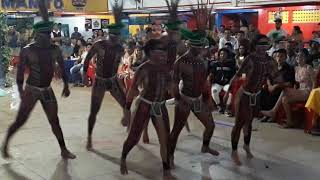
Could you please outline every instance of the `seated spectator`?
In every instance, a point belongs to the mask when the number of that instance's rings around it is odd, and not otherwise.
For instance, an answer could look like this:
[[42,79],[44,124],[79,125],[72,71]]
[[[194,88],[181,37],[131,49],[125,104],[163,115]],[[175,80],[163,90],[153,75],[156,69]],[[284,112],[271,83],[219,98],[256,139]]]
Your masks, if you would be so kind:
[[294,41],[298,42],[299,44],[303,44],[304,39],[303,34],[303,33],[300,28],[299,26],[294,26],[292,33],[290,38]]
[[61,45],[62,39],[64,36],[64,35],[63,31],[60,30],[58,25],[56,22],[53,27],[53,29],[51,33],[51,36],[52,42],[56,44],[57,45]]
[[249,27],[248,38],[251,43],[255,38],[256,36],[260,34],[259,30],[252,24],[249,24]]
[[245,35],[244,31],[238,31],[236,34],[237,43],[235,44],[234,49],[237,54],[238,52],[239,46],[239,42],[244,39],[245,39]]
[[84,86],[83,81],[83,65],[86,57],[92,45],[93,44],[87,44],[85,49],[83,50],[85,51],[81,51],[82,53],[81,55],[75,64],[70,70],[71,75],[72,79],[72,81],[74,84],[74,86],[78,86],[82,87]]
[[310,39],[315,39],[320,38],[319,32],[316,31],[312,31],[312,38]]
[[[224,113],[225,109],[223,102],[220,102],[220,98],[219,93],[223,90],[227,92],[229,88],[229,84],[236,71],[234,59],[230,59],[230,53],[228,49],[224,48],[221,48],[218,53],[219,57],[218,61],[211,61],[209,65],[210,76],[210,80],[212,84],[212,89],[211,87],[212,95],[213,99],[218,107],[218,109],[220,113]],[[232,95],[230,94],[226,104],[227,104],[227,111],[226,111],[230,116],[231,105]]]
[[71,44],[71,40],[68,38],[64,39],[62,42],[62,46],[59,48],[61,49],[64,60],[66,60],[70,59],[73,53],[74,48]]
[[106,38],[104,33],[102,29],[99,29],[97,33],[97,35],[94,40],[94,42],[101,40],[105,40],[105,38]]
[[144,57],[142,46],[137,45],[135,50],[133,59],[132,68],[134,71],[143,63],[145,58]]
[[318,65],[320,62],[320,38],[317,38],[310,41],[310,51],[309,49],[310,56],[308,62],[308,64],[314,66],[314,65]]
[[271,30],[267,35],[269,39],[273,42],[277,41],[281,39],[283,40],[287,38],[288,33],[283,29],[281,28],[282,26],[282,19],[278,18],[277,18],[274,20],[275,24],[275,29]]
[[85,30],[86,31],[82,32],[82,38],[88,42],[89,43],[88,41],[89,37],[92,41],[93,34],[92,30],[90,30],[88,25],[85,25]]
[[92,44],[93,44],[93,42],[92,38],[88,38],[86,42]]
[[286,45],[287,57],[286,62],[293,67],[295,67],[297,64],[297,59],[296,61],[297,54],[298,53],[296,53],[299,47],[299,43],[298,42],[293,40],[289,40],[286,44],[285,47]]
[[81,32],[80,34],[78,31],[78,27],[74,27],[74,31],[71,35],[71,38],[78,39],[82,38]]
[[299,51],[297,58],[298,66],[295,67],[295,76],[296,84],[294,89],[290,86],[284,87],[284,88],[276,104],[271,111],[261,111],[262,114],[269,117],[274,117],[276,113],[281,106],[282,105],[285,111],[287,119],[286,124],[283,125],[284,128],[290,128],[295,126],[293,121],[292,120],[292,116],[291,112],[290,105],[291,104],[299,102],[303,102],[307,101],[308,98],[312,88],[314,79],[314,74],[313,69],[310,65],[306,64],[308,57],[309,52],[305,49],[303,49]]
[[224,32],[224,37],[220,38],[219,45],[219,49],[221,49],[225,47],[226,43],[229,43],[227,42],[231,43],[231,44],[234,49],[237,43],[237,39],[235,37],[231,36],[231,30],[229,29],[225,29]]
[[73,57],[78,58],[82,55],[83,51],[85,51],[86,45],[87,44],[85,40],[84,42],[84,39],[80,39],[75,42],[77,42],[74,48],[73,55]]
[[239,69],[244,60],[249,54],[250,48],[250,44],[249,40],[244,39],[240,41],[239,46],[239,50],[237,51],[239,51],[235,58],[236,62],[236,66],[238,70]]

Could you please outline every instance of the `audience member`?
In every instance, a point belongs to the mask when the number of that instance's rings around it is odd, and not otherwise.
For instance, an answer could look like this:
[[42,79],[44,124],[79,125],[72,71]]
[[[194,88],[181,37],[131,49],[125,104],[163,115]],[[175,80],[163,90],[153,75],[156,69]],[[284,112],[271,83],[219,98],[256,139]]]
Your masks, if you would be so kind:
[[296,84],[294,89],[291,85],[285,86],[287,85],[285,85],[279,98],[275,106],[269,111],[261,111],[262,114],[269,117],[274,117],[276,113],[281,106],[282,105],[285,111],[286,115],[286,122],[283,126],[283,128],[291,128],[295,126],[295,124],[292,120],[292,115],[290,107],[290,103],[291,104],[299,102],[304,102],[307,100],[312,89],[313,84],[314,80],[314,73],[313,69],[310,65],[306,64],[308,58],[308,54],[309,54],[307,49],[301,49],[298,54],[297,57],[297,61],[298,65],[295,68],[295,78]]
[[[83,81],[83,67],[84,61],[92,45],[93,44],[83,44],[86,46],[82,52],[81,51],[81,55],[75,64],[70,70],[71,75],[72,79],[72,81],[74,84],[74,86],[78,86],[82,87],[84,86]],[[77,41],[79,41],[85,42],[84,41],[83,39],[82,39]]]
[[283,19],[277,18],[274,20],[275,24],[275,29],[271,30],[267,35],[269,39],[273,42],[280,40],[282,40],[286,39],[288,34],[285,30],[281,28],[282,26],[282,20]]
[[315,65],[318,66],[320,62],[320,38],[315,38],[317,39],[312,39],[310,42],[310,47],[309,51],[310,53],[310,57],[307,63],[310,65],[315,66]]
[[83,37],[82,36],[81,33],[77,32],[79,31],[78,28],[79,27],[74,27],[74,31],[71,35],[71,38],[79,39]]
[[53,31],[51,32],[51,36],[52,42],[56,44],[56,45],[60,45],[63,37],[64,37],[63,31],[60,30],[58,25],[56,22],[53,27]]
[[[218,107],[220,113],[224,113],[225,110],[224,103],[220,101],[220,93],[222,90],[226,92],[228,91],[230,81],[234,75],[236,71],[235,63],[234,60],[230,59],[230,52],[227,48],[223,48],[219,50],[218,54],[219,58],[218,61],[211,61],[209,65],[210,76],[210,80],[212,84],[212,89],[211,87],[212,95],[213,99]],[[232,96],[230,93],[227,103],[227,111],[226,111],[229,115],[230,111],[230,107],[232,98]]]
[[104,40],[105,38],[105,37],[104,33],[102,29],[100,29],[97,31],[97,35],[95,39],[94,38],[94,42],[101,40]]
[[287,57],[286,61],[290,66],[295,67],[297,64],[298,63],[296,59],[297,53],[296,53],[298,50],[299,43],[298,42],[293,40],[289,40],[286,44]]
[[227,42],[231,43],[232,47],[235,48],[235,46],[237,43],[237,39],[232,36],[231,37],[231,33],[230,29],[225,29],[224,32],[224,37],[220,38],[219,45],[219,49],[221,49],[225,47],[226,43],[229,43]]
[[292,33],[290,38],[294,41],[296,41],[300,44],[303,44],[304,40],[303,33],[300,28],[299,26],[294,26]]
[[239,69],[241,65],[244,61],[247,56],[249,55],[250,51],[250,44],[249,40],[245,39],[242,39],[239,43],[239,48],[238,53],[235,58],[236,62],[236,66],[238,70]]
[[69,38],[65,38],[62,42],[62,46],[60,47],[61,49],[64,60],[66,60],[70,59],[73,54],[74,47],[71,44],[71,39]]
[[89,26],[85,25],[85,30],[82,34],[82,38],[88,42],[89,37],[92,41],[93,35],[92,29],[91,31],[89,28]]
[[[272,107],[274,107],[284,89],[289,87],[293,87],[295,83],[295,72],[294,68],[289,65],[286,61],[287,57],[287,53],[285,49],[280,49],[276,51],[276,55],[277,69],[272,75],[272,76],[268,78],[267,82],[268,88],[269,93],[270,91],[270,97],[269,95],[270,100],[269,103],[272,103]],[[264,118],[263,122],[270,120],[268,118]],[[271,121],[275,120],[272,117]],[[270,107],[270,104],[268,105],[264,105]]]
[[256,36],[260,34],[259,30],[257,29],[256,28],[253,24],[249,24],[249,27],[248,38],[251,43],[255,38]]

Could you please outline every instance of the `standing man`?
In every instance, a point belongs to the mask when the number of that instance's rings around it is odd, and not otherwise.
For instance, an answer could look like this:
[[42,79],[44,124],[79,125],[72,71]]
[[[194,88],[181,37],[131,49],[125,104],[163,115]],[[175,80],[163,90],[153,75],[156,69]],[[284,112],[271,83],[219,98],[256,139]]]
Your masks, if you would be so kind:
[[51,38],[53,43],[57,45],[61,45],[62,39],[64,36],[64,35],[63,31],[59,30],[59,28],[58,24],[55,23],[53,26],[53,29],[51,33]]
[[277,18],[274,20],[275,24],[275,29],[271,30],[267,35],[268,38],[273,42],[283,40],[287,38],[288,34],[285,30],[281,28],[282,26],[282,20],[281,18]]
[[[18,65],[17,78],[17,82],[19,93],[21,98],[21,102],[15,122],[10,126],[4,141],[2,148],[2,156],[5,158],[9,158],[8,147],[11,137],[24,125],[36,103],[40,101],[50,123],[52,130],[58,141],[61,151],[61,156],[66,159],[68,158],[72,159],[76,158],[66,147],[62,131],[59,123],[59,119],[57,115],[58,108],[56,98],[50,85],[54,74],[55,64],[57,62],[63,71],[64,67],[62,54],[59,47],[50,43],[50,34],[52,30],[53,22],[48,21],[48,11],[44,2],[45,1],[39,1],[39,6],[40,12],[43,18],[43,21],[39,22],[34,25],[35,38],[35,42],[23,48],[20,54],[21,60]],[[62,76],[64,85],[62,96],[67,98],[70,94],[66,74],[62,71]],[[24,88],[23,89],[25,65],[31,70],[27,80]]]
[[[209,106],[209,101],[211,100],[210,93],[208,93],[208,88],[209,84],[207,81],[208,73],[208,69],[202,53],[209,44],[205,31],[208,23],[211,11],[206,6],[198,4],[198,8],[194,13],[197,18],[197,31],[193,32],[186,30],[181,30],[182,37],[189,40],[189,47],[186,53],[185,53],[176,60],[173,67],[173,94],[176,101],[174,123],[174,125],[169,137],[169,145],[168,149],[170,166],[174,169],[174,153],[179,135],[184,126],[191,111],[192,111],[205,127],[205,130],[203,134],[203,142],[201,150],[202,153],[209,153],[215,156],[219,155],[219,152],[210,148],[209,146],[214,131],[215,125]],[[181,80],[183,85],[181,90],[178,88]]]
[[88,150],[92,149],[92,134],[96,119],[97,114],[99,111],[106,91],[109,91],[111,94],[120,105],[122,107],[124,115],[121,122],[123,126],[127,126],[130,116],[130,112],[125,107],[126,101],[126,97],[124,93],[119,85],[119,81],[117,78],[117,70],[122,57],[124,53],[124,50],[120,42],[120,35],[121,29],[125,26],[121,23],[122,9],[122,4],[121,6],[117,4],[113,7],[113,13],[115,17],[115,23],[108,26],[109,32],[109,40],[100,40],[95,43],[90,50],[87,55],[84,63],[84,75],[87,72],[90,60],[95,56],[97,56],[96,79],[95,83],[92,89],[91,104],[91,108],[89,117],[88,122],[88,127],[87,148]]
[[232,36],[231,35],[231,30],[227,28],[224,31],[224,37],[220,38],[219,45],[219,49],[221,49],[225,47],[227,43],[230,43],[232,45],[233,49],[235,49],[238,43],[236,38]]
[[253,43],[256,44],[256,52],[248,56],[242,64],[240,68],[233,79],[230,84],[229,93],[233,86],[235,81],[237,81],[241,76],[246,76],[246,80],[242,87],[239,90],[235,98],[235,125],[233,128],[231,136],[232,148],[232,154],[231,156],[236,165],[241,165],[237,149],[241,131],[243,127],[244,139],[244,147],[243,147],[246,152],[249,159],[253,158],[249,145],[250,144],[252,128],[252,121],[254,117],[259,111],[259,98],[262,87],[265,82],[267,78],[271,73],[274,68],[273,64],[266,52],[271,46],[268,38],[264,35],[259,35]]
[[[77,40],[81,38],[82,37],[81,33],[78,32],[78,27],[74,27],[74,32],[71,34],[71,38],[77,39]],[[85,40],[86,40],[86,39],[85,38]]]

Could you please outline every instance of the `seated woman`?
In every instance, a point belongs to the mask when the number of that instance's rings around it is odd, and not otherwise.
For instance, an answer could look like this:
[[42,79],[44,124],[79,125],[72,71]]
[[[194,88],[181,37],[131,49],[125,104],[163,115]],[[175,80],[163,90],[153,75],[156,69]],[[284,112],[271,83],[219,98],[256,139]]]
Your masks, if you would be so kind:
[[239,48],[238,53],[235,58],[236,60],[236,65],[237,69],[239,69],[244,60],[249,54],[250,48],[249,49],[250,45],[250,44],[249,40],[244,39],[239,42]]
[[[86,44],[84,40],[81,40],[81,45],[82,43],[81,49],[82,50],[78,52],[81,53],[81,54],[78,60],[75,64],[70,70],[70,72],[74,86],[82,87],[84,86],[83,81],[83,67],[84,61],[92,45],[90,44]],[[83,50],[82,46],[86,47]]]
[[262,114],[266,116],[273,117],[274,117],[276,113],[281,106],[282,105],[285,111],[287,119],[286,124],[283,125],[283,128],[289,128],[294,127],[294,124],[292,120],[292,116],[291,112],[290,105],[291,104],[299,102],[303,102],[307,100],[308,98],[313,85],[314,75],[312,67],[310,65],[306,64],[308,57],[308,51],[305,49],[301,49],[298,54],[297,59],[298,66],[295,69],[295,77],[296,83],[295,88],[289,88],[291,87],[284,88],[276,104],[272,110],[268,111],[261,111]]
[[[234,59],[230,59],[230,52],[227,48],[223,48],[219,50],[219,57],[218,61],[211,61],[209,66],[210,76],[210,80],[212,84],[212,86],[211,90],[213,99],[218,107],[218,109],[220,113],[224,113],[225,109],[223,103],[219,101],[221,100],[219,95],[222,90],[226,91],[227,92],[229,88],[229,83],[236,71],[235,63]],[[232,96],[230,93],[227,102],[227,112],[229,115],[229,111],[231,108],[231,100]]]
[[133,62],[135,47],[135,42],[133,41],[129,41],[126,46],[125,51],[125,53],[122,58],[118,69],[118,74],[120,86],[122,87],[124,93],[126,93],[129,89],[131,85],[133,73],[133,71],[131,67]]

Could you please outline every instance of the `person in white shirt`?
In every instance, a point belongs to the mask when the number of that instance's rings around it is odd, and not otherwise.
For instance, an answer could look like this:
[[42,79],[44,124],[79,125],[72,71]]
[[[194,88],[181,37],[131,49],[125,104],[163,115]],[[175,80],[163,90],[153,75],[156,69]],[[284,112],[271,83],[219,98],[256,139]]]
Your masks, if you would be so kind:
[[221,49],[225,47],[226,45],[226,43],[230,43],[234,49],[238,49],[237,45],[238,43],[236,38],[232,36],[231,35],[231,30],[227,28],[226,28],[224,32],[224,37],[220,38],[219,43],[219,49]]
[[268,38],[273,42],[286,39],[288,35],[288,34],[285,30],[281,28],[282,24],[282,19],[278,18],[274,20],[275,24],[275,29],[271,30],[267,35]]
[[85,41],[89,41],[88,40],[90,37],[92,40],[93,37],[93,33],[89,28],[88,26],[85,26],[85,30],[86,31],[82,32],[82,37]]
[[53,31],[51,32],[51,36],[52,42],[56,44],[57,45],[61,45],[62,41],[62,39],[64,36],[64,35],[63,31],[60,31],[59,28],[58,24],[55,23],[53,27]]

